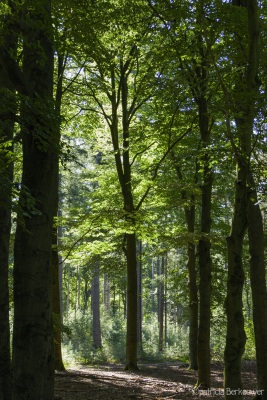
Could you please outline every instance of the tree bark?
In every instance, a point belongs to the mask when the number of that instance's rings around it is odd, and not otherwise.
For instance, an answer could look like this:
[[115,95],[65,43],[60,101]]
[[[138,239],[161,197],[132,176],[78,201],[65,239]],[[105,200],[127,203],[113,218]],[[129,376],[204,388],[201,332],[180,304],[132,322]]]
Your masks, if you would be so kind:
[[[198,369],[198,303],[198,292],[197,283],[196,260],[196,256],[195,245],[193,240],[188,240],[187,249],[187,258],[188,256],[187,265],[188,274],[189,302],[189,357],[189,368],[196,370]],[[195,230],[195,210],[194,199],[191,199],[193,203],[190,208],[186,208],[185,211],[188,233],[193,234]]]
[[[12,192],[13,176],[13,143],[12,145],[15,117],[17,110],[17,103],[14,88],[6,75],[3,71],[8,70],[8,66],[2,64],[0,68],[0,94],[1,98],[0,107],[0,186],[0,400],[11,400],[11,368],[10,345],[9,300],[9,254],[10,242],[11,220]],[[12,21],[12,16],[8,15],[5,19],[5,24],[3,29],[0,34],[4,44],[4,50],[10,54],[16,54],[17,38],[17,30]]]
[[136,253],[136,238],[135,233],[126,233],[127,265],[127,324],[126,347],[126,370],[138,370],[137,363],[137,314],[137,272],[136,268],[137,264]]
[[[197,386],[204,388],[210,388],[210,335],[211,313],[211,273],[212,269],[210,233],[211,229],[211,207],[213,178],[212,169],[210,162],[210,152],[212,121],[210,121],[208,105],[209,58],[206,34],[206,28],[205,1],[200,1],[197,8],[196,22],[199,28],[196,36],[198,57],[199,61],[193,60],[192,64],[194,67],[192,71],[188,73],[188,81],[191,87],[191,91],[198,108],[200,139],[201,137],[201,145],[200,154],[198,162],[201,165],[203,172],[202,176],[201,215],[200,227],[201,235],[198,245],[199,277],[199,317],[197,353],[198,355],[198,379]],[[187,66],[187,70],[191,70],[191,66]]]
[[[225,373],[225,387],[231,387],[235,389],[241,388],[241,368],[240,364],[245,342],[243,330],[242,299],[243,274],[241,256],[241,250],[244,233],[244,225],[246,224],[248,228],[250,263],[250,272],[253,306],[253,318],[255,338],[257,367],[257,389],[262,392],[256,398],[267,399],[267,308],[266,281],[264,257],[264,246],[262,217],[257,198],[256,187],[250,162],[251,156],[254,120],[256,111],[255,107],[259,91],[258,71],[260,54],[258,5],[256,0],[238,2],[234,0],[233,5],[247,8],[248,48],[247,62],[243,66],[245,74],[239,77],[239,81],[236,87],[237,99],[242,99],[235,111],[236,115],[237,135],[239,139],[239,146],[232,145],[237,158],[238,176],[236,191],[236,201],[235,205],[236,229],[235,241],[228,241],[228,246],[238,246],[236,253],[232,251],[229,258],[229,268],[231,260],[237,272],[232,271],[232,286],[227,289],[227,315],[228,323],[227,332],[231,333],[233,337],[227,335],[225,355],[226,364]],[[235,321],[232,307],[236,307],[238,305],[235,315]],[[231,269],[227,280],[231,280]],[[241,394],[238,398],[242,398]]]
[[[226,308],[227,324],[226,346],[224,356],[225,365],[224,378],[225,398],[232,398],[232,396],[227,394],[227,390],[235,390],[242,389],[241,370],[241,359],[245,348],[246,338],[244,328],[243,306],[242,295],[244,280],[244,275],[242,261],[242,256],[243,240],[246,230],[247,225],[246,210],[246,173],[242,165],[238,165],[235,195],[235,202],[230,235],[227,239],[228,259],[227,295],[225,304]],[[237,400],[242,398],[242,394],[236,394]]]
[[199,319],[198,342],[198,386],[205,388],[210,388],[210,334],[211,312],[211,271],[212,263],[210,251],[211,245],[209,236],[211,228],[211,214],[212,184],[213,178],[210,163],[209,147],[211,142],[211,128],[209,127],[208,106],[206,97],[207,61],[204,55],[202,55],[202,62],[201,71],[197,71],[197,75],[201,78],[201,95],[197,100],[199,112],[199,125],[202,144],[202,150],[203,178],[201,202],[201,218],[200,227],[202,236],[198,244],[199,270]]
[[[9,145],[1,155],[2,161],[6,165],[4,171],[0,168],[1,173],[0,206],[0,399],[10,399],[11,368],[10,351],[10,335],[9,312],[9,252],[11,224],[11,196],[13,173],[13,162],[10,158],[9,152],[12,152],[12,145]],[[3,123],[0,119],[0,139],[2,143],[12,140],[13,130],[13,121],[6,121]],[[0,115],[2,110],[0,108]]]
[[[10,399],[11,366],[10,353],[10,335],[9,312],[9,252],[10,242],[11,220],[12,187],[13,177],[13,162],[12,158],[13,148],[12,142],[14,126],[14,114],[12,119],[12,114],[16,112],[15,94],[5,87],[0,75],[0,93],[1,97],[0,110],[0,145],[4,145],[3,149],[0,149],[0,172],[1,176],[0,181],[0,268],[0,399]],[[10,118],[7,119],[3,114],[9,114]]]
[[[264,400],[267,400],[267,299],[265,258],[264,249],[264,232],[262,216],[258,201],[256,187],[251,165],[249,162],[248,169],[247,184],[248,188],[247,193],[247,210],[248,228],[250,263],[250,275],[253,305],[253,318],[255,338],[257,370],[257,390],[262,393],[257,397]],[[259,95],[259,84],[258,73],[260,57],[260,32],[257,0],[249,0],[247,3],[249,48],[246,81],[248,101],[248,105],[245,113],[246,117],[246,125],[249,145],[246,153],[248,160],[251,156],[251,141],[253,134],[253,129],[255,114],[255,106],[257,98]]]
[[95,273],[92,279],[92,286],[91,284],[92,290],[92,304],[93,324],[93,347],[96,349],[101,349],[102,347],[101,333],[100,312],[100,292],[99,267],[95,268]]
[[[62,291],[61,278],[62,270],[61,259],[58,248],[61,239],[62,229],[57,223],[56,218],[61,216],[60,186],[59,161],[59,154],[57,154],[56,167],[55,175],[57,175],[56,179],[57,185],[57,198],[55,203],[53,232],[52,239],[52,258],[53,280],[53,306],[54,328],[55,367],[56,370],[64,371],[65,369],[62,356],[62,319]],[[56,135],[59,144],[61,133],[61,109],[63,93],[63,80],[65,65],[65,61],[64,56],[59,53],[58,55],[57,72],[57,80],[55,102],[55,114],[57,119],[56,124]]]
[[265,267],[264,240],[264,231],[261,211],[258,203],[254,180],[252,176],[250,177],[249,187],[252,189],[248,191],[248,204],[247,208],[248,228],[250,263],[250,276],[252,293],[253,309],[253,319],[255,339],[257,371],[257,390],[262,393],[257,397],[263,400],[267,400],[267,304],[266,281]]
[[138,295],[137,293],[138,307],[137,313],[138,335],[137,339],[138,341],[139,349],[142,353],[142,316],[143,318],[142,312],[143,314],[142,305],[142,242],[141,240],[137,240],[137,251],[138,255],[137,266],[137,285],[138,285],[137,289]]
[[158,257],[158,317],[159,335],[158,346],[159,352],[163,352],[164,346],[163,347],[164,341],[164,256],[160,257],[162,258]]
[[62,337],[61,333],[62,319],[61,315],[62,315],[61,303],[60,288],[59,282],[60,266],[60,262],[58,250],[58,227],[54,225],[53,229],[52,246],[53,246],[52,253],[52,258],[53,280],[53,310],[54,332],[54,338],[55,360],[55,370],[64,371],[65,369],[62,356],[62,346],[61,348]]
[[104,303],[105,309],[108,314],[110,313],[110,283],[108,275],[105,272],[104,277],[104,284],[103,282],[104,290]]
[[127,267],[127,322],[126,345],[126,370],[137,370],[137,350],[138,346],[137,333],[137,297],[138,293],[137,284],[137,259],[136,244],[135,221],[134,211],[135,213],[132,185],[131,170],[129,132],[129,126],[130,122],[128,108],[128,75],[129,59],[124,64],[122,59],[120,65],[120,83],[119,87],[120,91],[118,96],[120,100],[122,109],[122,115],[121,119],[122,127],[122,151],[119,144],[118,105],[116,94],[116,82],[114,69],[112,67],[111,72],[112,96],[110,97],[112,108],[112,122],[110,125],[111,136],[113,145],[116,169],[122,193],[124,207],[125,219],[128,225],[125,235],[125,242],[126,244],[125,251]]
[[57,138],[53,131],[54,122],[53,95],[53,46],[51,12],[51,0],[43,0],[37,3],[32,0],[27,0],[23,6],[22,13],[24,19],[23,44],[23,80],[25,84],[25,95],[21,107],[21,130],[23,145],[23,169],[21,186],[20,205],[23,215],[23,222],[18,223],[15,238],[14,261],[14,323],[13,346],[13,400],[52,400],[54,389],[54,355],[52,309],[52,276],[51,259],[53,218],[57,193],[56,173],[57,169]]

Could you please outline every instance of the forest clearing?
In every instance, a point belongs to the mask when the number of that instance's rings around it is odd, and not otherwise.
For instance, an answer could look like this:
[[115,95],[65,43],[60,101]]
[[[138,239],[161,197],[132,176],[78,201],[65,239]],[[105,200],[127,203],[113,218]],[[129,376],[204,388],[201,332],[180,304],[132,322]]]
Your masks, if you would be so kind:
[[[129,373],[124,370],[122,365],[108,365],[96,367],[81,366],[76,369],[71,369],[66,372],[58,372],[56,375],[55,400],[103,400],[107,399],[112,400],[136,400],[140,399],[149,400],[181,400],[186,399],[190,400],[203,399],[214,399],[218,400],[223,398],[223,366],[220,362],[212,364],[211,387],[208,391],[194,389],[197,376],[197,372],[188,369],[188,365],[173,362],[167,363],[141,364],[139,371]],[[255,384],[256,380],[255,369],[255,362],[243,362],[243,385],[244,400],[250,400],[255,398]]]

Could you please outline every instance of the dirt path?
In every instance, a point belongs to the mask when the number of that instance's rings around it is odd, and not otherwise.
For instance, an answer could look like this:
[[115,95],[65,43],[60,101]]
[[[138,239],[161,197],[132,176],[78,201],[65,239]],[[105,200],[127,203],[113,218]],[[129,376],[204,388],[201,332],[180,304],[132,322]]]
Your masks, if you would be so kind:
[[[161,400],[166,399],[170,400],[195,399],[203,398],[223,400],[223,368],[222,364],[218,363],[212,365],[212,389],[208,392],[194,392],[194,388],[197,378],[196,372],[188,370],[186,365],[179,363],[162,363],[160,364],[144,364],[140,365],[140,371],[136,372],[125,372],[122,365],[109,365],[96,367],[82,366],[76,369],[71,369],[63,373],[59,371],[56,375],[55,399],[68,400],[115,400],[122,399],[133,400],[137,399],[154,400]],[[256,379],[255,362],[245,362],[243,366],[243,388],[244,400],[252,399],[255,395]]]

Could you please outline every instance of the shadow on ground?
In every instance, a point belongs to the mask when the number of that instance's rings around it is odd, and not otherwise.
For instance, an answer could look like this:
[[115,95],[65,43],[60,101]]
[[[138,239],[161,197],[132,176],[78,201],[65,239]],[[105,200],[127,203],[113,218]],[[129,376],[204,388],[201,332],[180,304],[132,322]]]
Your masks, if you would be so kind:
[[[97,367],[86,366],[82,366],[63,372],[56,372],[55,399],[60,400],[122,400],[120,399],[135,400],[143,399],[150,400],[164,400],[162,399],[174,400],[207,398],[212,399],[223,399],[223,365],[215,362],[212,366],[212,386],[210,392],[199,392],[193,390],[197,380],[197,373],[188,369],[185,364],[177,363],[162,363],[158,364],[140,364],[140,371],[134,372],[124,371],[123,365],[112,365],[110,364]],[[243,378],[244,400],[253,399],[253,390],[256,386],[256,378],[255,363],[251,362],[245,362],[243,366]]]

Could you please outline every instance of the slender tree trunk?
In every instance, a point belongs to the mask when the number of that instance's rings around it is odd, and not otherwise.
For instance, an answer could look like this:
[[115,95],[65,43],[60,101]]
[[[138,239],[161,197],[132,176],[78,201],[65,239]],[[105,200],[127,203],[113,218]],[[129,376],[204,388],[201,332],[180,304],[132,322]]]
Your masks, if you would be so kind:
[[152,259],[151,266],[151,309],[153,314],[156,310],[155,301],[155,281],[154,283],[155,276],[155,263],[154,259]]
[[[10,242],[11,220],[12,189],[13,177],[13,161],[12,157],[13,151],[13,143],[12,145],[14,127],[15,115],[17,111],[17,103],[14,88],[4,72],[9,67],[5,65],[1,65],[0,72],[0,172],[0,400],[11,400],[11,368],[10,345],[10,339],[9,306],[10,302],[9,295],[9,254]],[[9,15],[5,18],[3,30],[0,33],[5,51],[11,54],[16,54],[17,38],[17,33],[12,21],[12,17]]]
[[53,132],[54,123],[53,94],[53,60],[51,6],[50,0],[43,0],[39,2],[28,0],[23,5],[22,13],[28,17],[24,19],[23,62],[23,76],[27,101],[23,100],[21,108],[21,129],[23,144],[23,160],[22,189],[20,197],[20,206],[24,213],[24,223],[19,223],[16,231],[14,257],[14,323],[13,346],[13,400],[52,400],[54,396],[54,356],[52,306],[52,269],[51,264],[53,219],[57,192],[56,174],[57,170],[57,139]]
[[201,75],[203,80],[203,84],[202,88],[203,94],[198,100],[199,116],[199,124],[202,144],[202,148],[203,178],[201,204],[201,238],[198,244],[199,266],[199,319],[198,342],[198,386],[205,388],[210,388],[210,334],[211,312],[211,268],[212,264],[210,251],[211,245],[209,236],[211,228],[211,210],[212,188],[212,172],[210,164],[209,147],[211,140],[211,134],[209,125],[208,108],[205,89],[206,82],[205,79],[207,73],[205,65],[206,61],[204,57]]
[[[250,261],[250,275],[253,305],[253,318],[255,338],[257,369],[257,389],[262,392],[259,398],[267,400],[267,302],[266,279],[266,272],[264,248],[264,230],[261,211],[258,202],[255,182],[251,165],[249,162],[247,182],[248,189],[247,194],[247,212]],[[260,31],[257,0],[249,0],[247,4],[249,49],[246,81],[248,101],[248,107],[245,114],[247,118],[246,124],[248,129],[247,134],[250,138],[247,153],[247,158],[251,157],[251,139],[253,135],[253,129],[255,114],[255,106],[259,92],[259,87],[258,72],[260,57]]]
[[84,295],[84,311],[85,313],[88,308],[88,300],[90,295],[90,291],[88,289],[88,281],[86,280],[85,279]]
[[127,258],[127,326],[126,349],[126,370],[134,370],[138,369],[137,364],[137,314],[137,272],[136,268],[137,264],[136,253],[136,238],[134,233],[126,234]]
[[138,259],[137,262],[137,282],[138,288],[137,286],[138,295],[138,299],[137,297],[138,303],[137,317],[138,329],[138,336],[137,338],[139,346],[139,349],[142,353],[142,241],[138,239],[137,244]]
[[164,323],[164,255],[160,258],[162,259],[158,258],[158,276],[159,280],[158,285],[158,314],[159,334],[159,340],[158,344],[159,352],[162,352],[163,350]]
[[258,399],[267,400],[267,302],[266,283],[264,245],[264,234],[262,216],[258,203],[254,180],[251,175],[250,180],[250,186],[251,190],[248,191],[248,206],[247,210],[248,222],[249,251],[250,255],[250,276],[252,293],[253,309],[253,320],[255,337],[257,372],[257,390],[262,392]]
[[168,334],[168,312],[167,314],[168,308],[167,298],[168,288],[168,284],[167,286],[168,280],[168,260],[167,253],[164,259],[164,347],[166,347]]
[[[57,225],[56,217],[61,216],[60,187],[59,160],[59,156],[57,155],[55,175],[57,175],[56,179],[57,185],[57,195],[54,212],[54,221],[52,241],[52,257],[53,279],[53,306],[54,328],[55,365],[55,370],[65,370],[62,357],[62,350],[61,348],[62,336],[61,332],[62,328],[62,291],[61,280],[60,280],[62,272],[61,258],[59,254],[58,247],[60,243],[62,232],[61,227]],[[63,92],[62,88],[63,84],[63,77],[65,65],[64,58],[60,53],[58,56],[58,69],[55,102],[55,112],[57,119],[56,129],[58,141],[59,141],[61,133],[60,131],[61,107]]]
[[93,344],[94,348],[98,349],[102,348],[101,332],[100,311],[100,286],[99,271],[99,267],[97,267],[95,271],[95,273],[92,279],[92,302],[93,324]]
[[[70,264],[68,264],[70,263],[66,264],[67,269],[67,273],[66,286],[67,284],[66,291],[66,307],[65,312],[67,317],[69,312],[70,306]],[[88,297],[87,298],[88,300]]]
[[12,158],[13,148],[12,142],[14,126],[14,114],[16,111],[16,105],[15,96],[13,92],[4,87],[3,82],[0,75],[0,93],[1,97],[0,108],[0,145],[7,145],[2,149],[0,148],[0,237],[0,399],[9,400],[11,395],[10,387],[11,379],[10,341],[9,306],[9,252],[10,242],[11,220],[12,187],[13,177],[13,162]]
[[[198,303],[197,275],[196,268],[196,258],[195,245],[193,240],[189,240],[187,246],[187,266],[189,281],[188,279],[189,297],[189,362],[189,368],[196,370],[198,369]],[[194,233],[195,227],[195,205],[193,204],[190,208],[185,209],[186,220],[189,234]],[[194,199],[191,199],[193,202],[194,203]]]
[[55,358],[55,369],[57,370],[64,371],[65,369],[62,356],[62,351],[61,344],[62,340],[61,333],[62,320],[61,315],[61,309],[59,277],[60,266],[59,262],[58,245],[58,229],[56,225],[53,228],[53,239],[52,237],[53,243],[52,257],[53,279],[53,309],[54,331],[54,336]]
[[104,284],[103,282],[104,288],[104,306],[107,313],[110,313],[110,282],[107,274],[104,274]]

